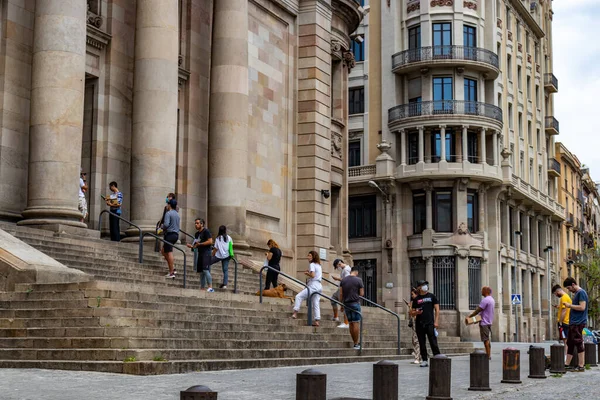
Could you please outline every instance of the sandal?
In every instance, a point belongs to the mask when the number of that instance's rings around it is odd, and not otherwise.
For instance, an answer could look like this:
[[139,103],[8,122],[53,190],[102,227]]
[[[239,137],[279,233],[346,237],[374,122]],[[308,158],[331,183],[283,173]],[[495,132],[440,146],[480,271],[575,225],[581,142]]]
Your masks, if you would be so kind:
[[297,319],[297,316],[294,314],[292,314],[291,318],[293,319]]
[[313,322],[312,326],[314,327],[318,327],[320,326],[318,321],[314,321],[316,322]]

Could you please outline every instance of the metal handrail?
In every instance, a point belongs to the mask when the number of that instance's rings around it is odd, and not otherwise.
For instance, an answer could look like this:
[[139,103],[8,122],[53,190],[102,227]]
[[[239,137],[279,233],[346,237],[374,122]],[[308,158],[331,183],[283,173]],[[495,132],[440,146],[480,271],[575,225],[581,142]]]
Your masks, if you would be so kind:
[[128,220],[114,213],[109,210],[102,210],[99,215],[99,225],[98,223],[99,230],[101,230],[102,224],[102,214],[107,213],[130,225],[138,229],[139,233],[139,240],[138,263],[142,264],[143,260],[143,231],[140,227]]
[[[143,244],[143,237],[148,236],[154,237],[156,239],[166,244],[173,246],[173,248],[178,250],[182,252],[184,257],[183,283],[183,287],[186,288],[186,281],[187,261],[187,257],[184,250],[176,246],[154,234],[150,232],[145,232],[140,239],[140,243]],[[143,263],[143,246],[140,246],[140,258]]]
[[[319,295],[343,307],[344,307],[344,304],[326,295],[321,292],[316,292],[316,291],[311,294],[309,294],[308,299],[307,307],[309,311],[312,309],[312,297],[315,295]],[[359,324],[360,324],[359,343],[360,347],[359,351],[359,355],[362,355],[363,329],[363,320],[362,313],[358,311],[352,311],[358,313],[361,317]],[[308,326],[312,325],[312,316],[310,312],[308,314]]]
[[180,229],[180,231],[179,232],[192,239],[195,240],[195,237],[192,235]]
[[[399,314],[396,313],[387,308],[384,307],[379,304],[368,299],[362,296],[359,296],[360,299],[390,314],[394,315],[397,319],[397,347],[398,345],[397,354],[400,355],[401,353],[401,320]],[[339,285],[332,281],[324,277],[322,279],[331,284],[339,288]]]
[[[262,303],[263,298],[262,293],[263,293],[262,280],[262,274],[265,269],[268,269],[274,271],[295,282],[306,288],[307,290],[308,295],[310,295],[310,290],[307,284],[306,284],[295,278],[276,269],[270,266],[264,266],[260,269],[259,274],[259,285],[260,285],[259,289],[260,301],[258,302]],[[309,306],[308,309],[309,318],[312,319],[312,314],[311,309]]]

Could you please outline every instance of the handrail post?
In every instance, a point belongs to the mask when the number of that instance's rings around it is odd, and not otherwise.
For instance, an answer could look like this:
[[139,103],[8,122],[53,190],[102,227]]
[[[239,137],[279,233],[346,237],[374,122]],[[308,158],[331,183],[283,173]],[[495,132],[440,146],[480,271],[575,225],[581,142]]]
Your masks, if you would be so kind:
[[232,258],[234,262],[235,267],[234,272],[234,294],[237,294],[237,287],[238,269],[238,263],[237,259],[233,258]]
[[141,265],[143,262],[143,235],[141,230],[140,229],[139,236],[139,248],[138,261]]
[[183,282],[183,287],[186,288],[186,278],[187,272],[186,274],[187,266],[187,256],[184,250],[180,249],[181,250],[182,250],[184,258],[184,265]]
[[359,351],[359,355],[362,355],[363,339],[363,318],[361,314],[360,325],[359,330],[360,328],[359,337],[359,344],[360,348]]
[[262,274],[265,268],[264,266],[262,267],[259,273],[259,293],[260,299],[259,301],[262,305],[263,299],[262,293],[263,291],[262,278]]

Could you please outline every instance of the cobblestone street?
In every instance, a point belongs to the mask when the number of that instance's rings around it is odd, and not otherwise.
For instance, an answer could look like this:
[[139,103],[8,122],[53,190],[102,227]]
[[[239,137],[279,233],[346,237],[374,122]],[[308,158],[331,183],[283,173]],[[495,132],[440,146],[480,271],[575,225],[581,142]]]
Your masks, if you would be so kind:
[[[291,367],[286,368],[194,373],[177,375],[147,376],[134,376],[85,372],[5,369],[0,371],[0,391],[2,400],[55,400],[74,399],[101,400],[114,399],[143,400],[164,400],[179,399],[179,391],[194,385],[203,384],[219,392],[218,399],[223,400],[256,400],[268,398],[279,400],[295,399],[295,375],[308,367]],[[469,392],[469,357],[464,356],[452,358],[452,395],[454,399],[539,399],[560,398],[589,398],[596,391],[600,376],[600,369],[594,368],[583,373],[570,373],[562,377],[549,377],[545,380],[528,379],[528,358],[526,353],[528,345],[514,345],[521,350],[521,385],[501,384],[501,349],[509,346],[505,343],[494,343],[493,356],[490,374],[491,392]],[[371,399],[372,363],[350,364],[317,366],[316,369],[327,374],[328,388],[328,398],[349,397]],[[400,399],[424,399],[427,394],[428,369],[413,365],[406,360],[400,362]],[[549,344],[544,344],[548,353]]]

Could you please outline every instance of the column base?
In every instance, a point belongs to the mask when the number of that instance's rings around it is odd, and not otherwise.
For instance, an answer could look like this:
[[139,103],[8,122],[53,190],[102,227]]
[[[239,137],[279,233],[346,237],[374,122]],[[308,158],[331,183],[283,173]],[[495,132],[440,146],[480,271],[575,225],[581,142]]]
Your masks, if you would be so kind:
[[66,223],[54,221],[53,222],[37,223],[38,220],[24,220],[17,223],[18,226],[25,226],[31,228],[44,230],[53,232],[59,235],[71,236],[84,239],[88,238],[93,239],[100,239],[100,231],[88,229],[85,224],[77,225],[73,225]]
[[33,206],[24,210],[22,214],[25,219],[18,222],[17,224],[21,226],[34,226],[55,225],[70,226],[87,229],[87,225],[83,222],[81,222],[82,214],[76,209],[61,207],[44,206],[38,207]]

